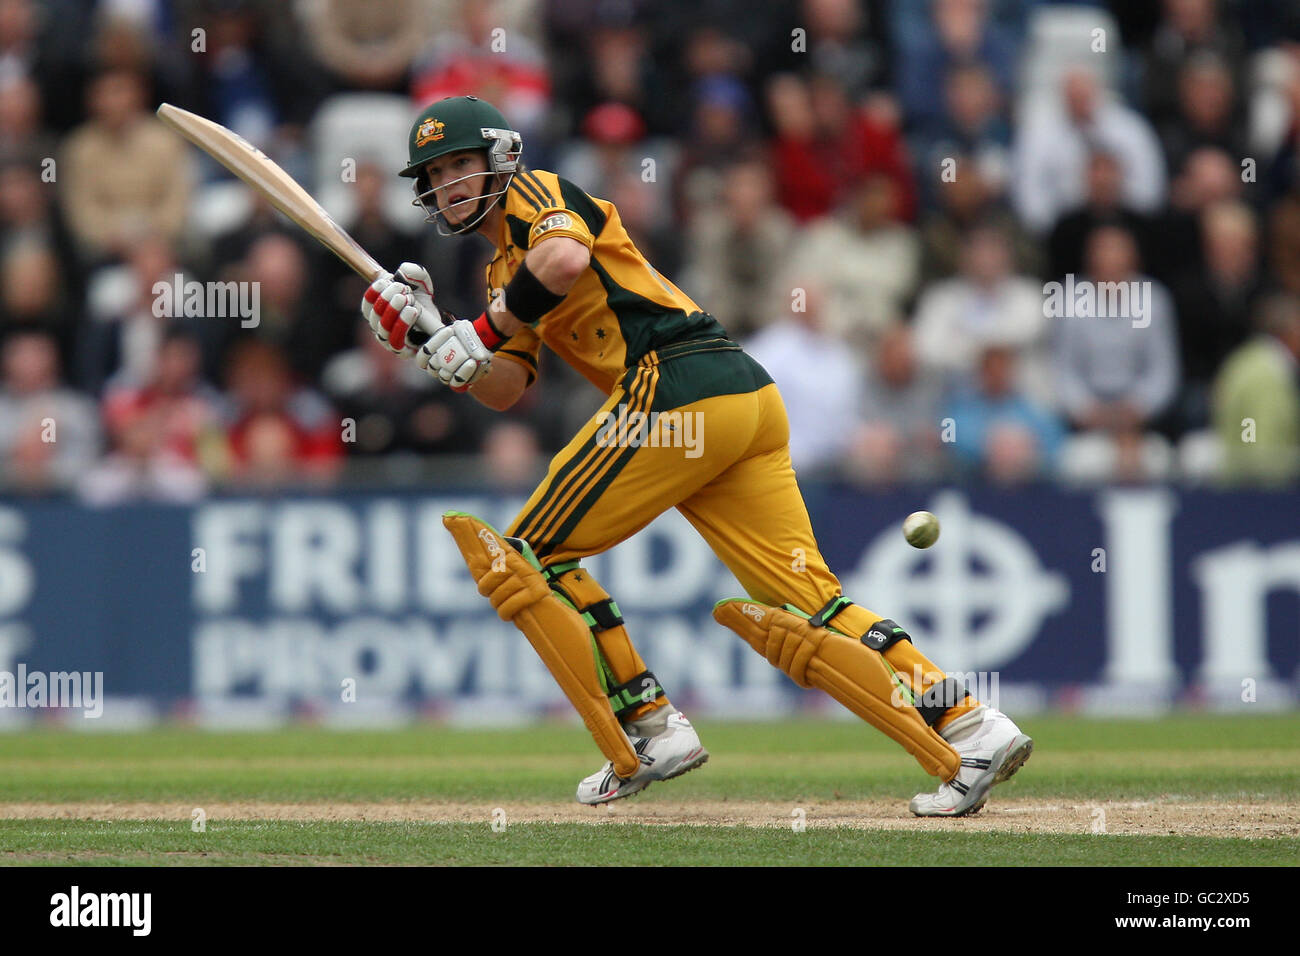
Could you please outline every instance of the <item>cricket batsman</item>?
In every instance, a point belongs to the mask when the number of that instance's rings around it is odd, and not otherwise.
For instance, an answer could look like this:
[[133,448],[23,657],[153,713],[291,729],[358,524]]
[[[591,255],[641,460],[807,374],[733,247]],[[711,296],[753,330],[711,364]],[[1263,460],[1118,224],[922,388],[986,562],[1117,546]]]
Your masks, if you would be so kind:
[[[468,513],[443,516],[479,588],[502,618],[517,625],[579,713],[608,762],[577,785],[577,801],[594,805],[622,798],[701,766],[709,758],[691,722],[677,710],[633,643],[617,604],[580,562],[610,549],[674,506],[695,527],[749,595],[717,604],[713,615],[802,687],[817,687],[907,750],[940,785],[911,799],[910,810],[920,816],[962,816],[980,810],[993,786],[1012,776],[1028,759],[1034,744],[1005,714],[978,701],[915,648],[905,629],[845,597],[818,549],[788,452],[789,425],[781,397],[767,372],[732,341],[717,321],[653,268],[631,241],[614,206],[550,172],[524,167],[522,139],[495,107],[473,96],[445,98],[425,108],[409,133],[409,163],[400,173],[414,180],[416,201],[444,235],[482,234],[496,249],[487,271],[487,308],[475,319],[457,318],[435,306],[428,271],[410,262],[376,280],[365,293],[361,311],[380,341],[454,389],[499,412],[512,406],[535,380],[543,343],[609,397],[600,410],[550,462],[547,474],[504,534]],[[695,432],[689,448],[681,438],[689,423]]]

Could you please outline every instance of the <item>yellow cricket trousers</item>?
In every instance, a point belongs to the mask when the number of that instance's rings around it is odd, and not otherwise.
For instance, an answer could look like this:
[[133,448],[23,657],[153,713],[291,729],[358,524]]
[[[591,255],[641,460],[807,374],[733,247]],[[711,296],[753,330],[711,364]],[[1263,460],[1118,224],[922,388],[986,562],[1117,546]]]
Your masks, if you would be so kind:
[[[676,507],[693,525],[752,598],[777,607],[788,603],[811,615],[843,592],[819,551],[788,453],[789,423],[780,394],[765,370],[729,339],[677,343],[646,354],[627,374],[605,403],[549,465],[548,473],[506,533],[527,540],[544,566],[555,567],[608,550],[645,527],[668,508]],[[622,626],[598,632],[597,639],[616,683],[628,682],[646,670]],[[834,628],[860,639],[882,617],[854,603],[835,616]],[[928,676],[919,691],[944,675],[905,642],[898,642],[899,655],[885,654],[897,671],[910,675],[919,660]],[[570,570],[556,579],[580,605],[603,593],[583,571]]]

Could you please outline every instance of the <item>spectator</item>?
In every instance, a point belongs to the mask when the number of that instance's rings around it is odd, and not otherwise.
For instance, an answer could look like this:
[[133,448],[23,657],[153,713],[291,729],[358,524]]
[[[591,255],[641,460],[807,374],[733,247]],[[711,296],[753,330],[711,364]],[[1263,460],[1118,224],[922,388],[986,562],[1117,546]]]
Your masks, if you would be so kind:
[[1240,72],[1244,50],[1244,46],[1239,32],[1232,20],[1221,15],[1218,0],[1162,0],[1162,15],[1143,58],[1143,108],[1154,122],[1161,123],[1176,112],[1179,96],[1180,71],[1190,58],[1202,53],[1215,54],[1235,76]]
[[277,345],[288,355],[295,373],[308,383],[317,381],[326,361],[351,345],[354,330],[350,323],[342,321],[323,322],[319,320],[319,305],[309,284],[320,269],[313,269],[313,258],[322,254],[314,248],[310,258],[300,242],[285,235],[272,233],[255,240],[242,264],[237,264],[225,278],[248,283],[247,287],[258,291],[258,311],[256,325],[246,330],[239,321],[227,320],[222,328],[228,338],[252,335]]
[[46,159],[54,158],[56,151],[56,141],[42,126],[42,114],[39,88],[34,80],[20,75],[9,79],[0,76],[0,144],[7,158],[39,170]]
[[1244,113],[1238,106],[1232,73],[1220,58],[1210,53],[1202,53],[1188,59],[1182,67],[1178,80],[1178,96],[1177,111],[1159,127],[1167,168],[1179,172],[1189,156],[1198,148],[1208,147],[1222,150],[1229,156],[1239,160],[1250,152]]
[[903,479],[933,479],[939,466],[942,383],[937,376],[921,367],[916,359],[912,330],[901,321],[883,330],[871,357],[871,368],[865,379],[860,415],[862,424],[853,435],[848,461],[849,470],[858,480],[871,484],[888,484]]
[[24,329],[49,333],[65,349],[69,349],[72,329],[65,307],[64,284],[60,278],[60,267],[52,249],[33,239],[26,239],[9,244],[0,255],[0,330]]
[[1264,286],[1257,226],[1252,212],[1244,203],[1225,201],[1208,206],[1201,215],[1204,270],[1189,276],[1175,292],[1178,309],[1184,379],[1183,426],[1202,427],[1209,423],[1208,389],[1224,358],[1251,335],[1251,319]]
[[930,206],[943,185],[954,181],[952,177],[944,178],[945,164],[959,156],[964,158],[963,175],[976,168],[992,190],[1000,194],[1005,189],[1010,167],[1011,130],[1003,115],[1001,96],[994,79],[987,69],[974,63],[951,68],[944,82],[944,110],[916,134],[919,178]]
[[540,452],[537,434],[530,426],[520,421],[507,419],[493,424],[488,428],[484,441],[482,462],[484,477],[489,487],[500,493],[529,493],[545,471],[545,461]]
[[700,208],[715,206],[721,201],[724,170],[736,156],[751,151],[756,144],[756,124],[750,94],[739,81],[731,77],[714,77],[701,81],[694,92],[694,105],[690,135],[684,144],[673,181],[674,203],[680,218],[689,222]]
[[6,484],[21,491],[41,493],[69,488],[91,466],[98,451],[99,432],[93,403],[60,382],[58,351],[54,339],[45,333],[27,331],[12,334],[5,340],[0,358],[3,381],[0,385],[0,459]]
[[[886,3],[881,0],[802,0],[797,4],[774,3],[767,19],[768,29],[751,41],[751,45],[764,51],[755,64],[761,82],[777,72],[800,72],[808,68],[834,77],[855,101],[862,101],[871,91],[886,88],[891,78],[888,39],[885,35],[887,26]],[[802,30],[799,45],[793,42],[795,28]],[[735,24],[732,29],[744,29]]]
[[[87,318],[77,336],[78,385],[97,395],[112,377],[117,383],[139,386],[153,379],[161,342],[173,321],[184,321],[184,289],[193,278],[175,259],[171,246],[159,236],[144,236],[129,249],[125,263],[100,269],[89,284]],[[214,317],[212,321],[199,326],[208,335],[220,334],[224,320]],[[175,308],[178,293],[181,299],[181,311]]]
[[[641,158],[647,155],[645,123],[635,110],[621,103],[607,102],[596,107],[586,114],[581,125],[582,138],[565,149],[557,171],[564,178],[587,185],[590,195],[607,196],[611,183],[630,170],[642,171]],[[656,160],[654,182],[671,183],[670,178],[660,178],[660,162]]]
[[967,234],[976,227],[995,228],[1011,242],[1014,252],[1014,268],[1019,274],[1035,275],[1042,271],[1040,244],[1025,232],[1008,207],[995,183],[987,177],[974,157],[959,154],[952,157],[954,174],[949,180],[941,180],[936,188],[937,207],[926,214],[922,221],[923,261],[922,269],[923,285],[954,276],[959,271]]
[[152,380],[142,385],[121,385],[110,390],[103,403],[103,419],[111,444],[110,453],[79,481],[81,499],[96,506],[139,500],[185,503],[197,500],[206,490],[205,470],[220,474],[226,468],[225,445],[219,422],[218,395],[199,380],[200,350],[196,340],[178,328],[172,328],[160,346]]
[[998,25],[990,22],[987,0],[934,0],[932,5],[933,29],[916,36],[917,45],[912,49],[910,43],[902,48],[897,59],[897,82],[904,113],[912,123],[925,127],[938,120],[943,100],[942,85],[950,67],[972,64],[980,64],[995,77],[1003,95],[1011,93],[1017,54],[1015,40]]
[[854,423],[858,421],[863,381],[861,369],[849,348],[824,325],[821,296],[815,286],[808,286],[805,310],[790,314],[768,326],[745,344],[746,350],[769,371],[782,394],[790,421],[790,452],[795,469],[808,476],[833,470],[848,448]]
[[305,8],[307,32],[319,60],[329,73],[336,87],[402,93],[408,89],[411,67],[429,30],[436,24],[427,0],[395,0],[391,2],[358,4],[350,0],[323,0]]
[[763,161],[753,158],[735,163],[725,174],[722,207],[700,209],[694,217],[689,229],[687,262],[689,267],[682,279],[682,286],[727,329],[734,339],[745,338],[757,330],[771,318],[774,303],[781,302],[789,291],[774,287],[773,279],[789,259],[795,236],[793,221],[775,202],[771,173]]
[[1141,213],[1155,212],[1165,201],[1166,181],[1164,164],[1158,140],[1149,122],[1134,110],[1103,96],[1094,73],[1079,67],[1064,74],[1060,108],[1027,117],[1018,130],[1014,147],[1013,196],[1016,210],[1028,227],[1037,233],[1047,233],[1065,211],[1079,206],[1085,197],[1087,159],[1091,152],[1101,149],[1118,157],[1122,170],[1124,204]]
[[1150,226],[1152,241],[1148,243],[1151,258],[1149,272],[1175,287],[1185,284],[1203,271],[1205,265],[1202,255],[1205,244],[1201,233],[1204,211],[1216,203],[1240,201],[1246,194],[1238,162],[1221,150],[1202,146],[1192,152],[1171,187],[1169,206],[1153,219]]
[[[1178,384],[1177,322],[1170,295],[1162,285],[1141,275],[1134,237],[1116,226],[1101,227],[1089,237],[1085,255],[1085,279],[1094,293],[1093,314],[1057,315],[1058,332],[1055,347],[1055,369],[1059,398],[1066,414],[1077,428],[1105,437],[1114,445],[1117,474],[1134,478],[1143,470],[1141,462],[1142,433],[1170,404]],[[1117,295],[1109,302],[1099,301],[1109,288]],[[1117,293],[1127,293],[1127,308]]]
[[1007,345],[989,344],[979,353],[974,381],[959,388],[945,413],[955,424],[952,451],[963,468],[1002,484],[1024,482],[1046,475],[1054,467],[1064,435],[1062,424],[1046,409],[1016,387],[1017,348]]
[[[29,243],[44,249],[57,260],[65,271],[74,263],[72,243],[61,218],[52,206],[53,190],[41,182],[38,167],[25,163],[0,161],[0,250],[19,243]],[[76,290],[65,290],[74,294]]]
[[775,77],[768,87],[768,103],[775,134],[771,149],[779,201],[800,223],[823,216],[840,206],[865,178],[883,176],[893,184],[889,218],[909,222],[915,217],[915,189],[904,147],[897,130],[854,104],[836,80],[822,75],[809,81],[790,75]]
[[479,95],[500,109],[527,143],[539,140],[551,95],[548,66],[540,51],[523,35],[516,31],[508,34],[508,42],[502,44],[500,4],[496,0],[462,0],[457,8],[458,22],[444,25],[437,33],[427,52],[418,59],[413,72],[411,95],[416,103],[422,105],[450,96],[469,94]]
[[1049,402],[1054,392],[1045,349],[1046,324],[1043,293],[1040,282],[1012,273],[1012,249],[1006,237],[993,228],[976,228],[966,238],[960,276],[930,285],[919,299],[914,320],[917,356],[923,365],[948,378],[950,384],[967,384],[975,375],[981,353],[994,343],[1015,349],[1023,378],[1016,383],[1040,402]]
[[85,64],[89,59],[89,42],[93,35],[94,3],[37,3],[32,0],[0,0],[0,88],[24,79],[34,81],[39,88],[45,119],[52,128],[61,132],[68,129],[78,120],[82,102],[82,87],[85,81]]
[[1300,179],[1298,179],[1295,188],[1270,211],[1268,253],[1269,271],[1283,289],[1295,295],[1300,295]]
[[[305,31],[289,5],[257,0],[199,0],[189,26],[204,29],[206,52],[196,59],[198,102],[204,114],[230,128],[261,147],[270,150],[276,137],[283,141],[274,145],[282,147],[296,139],[298,128],[306,125],[325,92],[309,29]],[[373,21],[383,21],[388,4],[361,4]],[[407,29],[418,30],[418,26],[409,23]]]
[[[683,97],[672,95],[668,87],[672,73],[654,58],[647,29],[632,22],[627,6],[593,2],[581,19],[572,15],[578,4],[552,2],[550,14],[551,49],[580,50],[581,56],[553,58],[552,68],[556,78],[557,93],[554,102],[562,107],[559,118],[563,119],[566,131],[573,131],[596,107],[609,103],[622,105],[636,113],[652,136],[686,133],[682,110],[673,108]],[[671,37],[675,52],[681,49],[681,34]]]
[[[1102,226],[1113,225],[1124,229],[1136,238],[1144,262],[1151,261],[1152,246],[1156,245],[1152,221],[1126,204],[1123,192],[1123,171],[1118,157],[1106,151],[1094,151],[1088,156],[1086,196],[1083,203],[1060,218],[1053,227],[1049,240],[1049,265],[1046,278],[1059,279],[1068,274],[1080,274],[1083,270],[1084,248],[1089,235]],[[1172,241],[1170,236],[1161,236],[1164,242]]]
[[1300,300],[1291,295],[1279,295],[1264,301],[1258,313],[1258,334],[1236,349],[1223,364],[1213,386],[1213,422],[1224,452],[1223,478],[1233,483],[1285,484],[1300,476],[1300,383],[1296,374],[1300,361]]
[[183,140],[168,130],[145,110],[145,90],[141,76],[127,72],[106,72],[94,79],[89,96],[91,119],[68,136],[59,165],[64,214],[84,256],[92,262],[125,258],[131,244],[145,233],[157,233],[173,244],[179,244],[190,197],[189,157]]
[[355,423],[355,437],[345,445],[349,455],[372,456],[400,452],[423,454],[466,453],[476,450],[476,437],[480,427],[485,427],[491,417],[486,411],[479,413],[477,405],[466,404],[445,388],[436,387],[435,379],[412,362],[398,362],[387,348],[377,341],[366,324],[355,323],[357,346],[335,357],[326,365],[322,377],[324,392],[343,417]]
[[829,332],[859,346],[900,317],[917,284],[920,252],[916,231],[896,221],[892,215],[897,206],[894,181],[881,173],[860,181],[839,216],[829,217],[805,232],[790,268],[797,274],[807,276],[826,293],[825,315],[820,318]]
[[107,390],[102,405],[103,422],[111,438],[120,439],[126,430],[142,420],[148,420],[157,439],[156,452],[178,462],[220,473],[224,467],[224,452],[220,421],[220,395],[201,378],[201,350],[197,337],[181,326],[172,326],[165,334],[152,367],[152,378],[142,382],[118,381]]
[[306,481],[318,483],[331,481],[337,474],[342,457],[342,422],[322,397],[312,388],[295,384],[289,364],[276,346],[258,339],[247,339],[237,344],[229,356],[228,370],[227,436],[231,452],[234,481],[258,487],[274,487]]
[[674,178],[671,156],[665,154],[662,145],[645,141],[645,126],[638,114],[625,105],[607,102],[593,110],[583,122],[584,142],[566,151],[557,173],[574,182],[582,182],[588,194],[607,197],[619,208],[624,224],[637,246],[653,256],[663,273],[673,275],[681,258],[680,223],[675,220],[672,206],[662,201],[662,196],[674,192]]

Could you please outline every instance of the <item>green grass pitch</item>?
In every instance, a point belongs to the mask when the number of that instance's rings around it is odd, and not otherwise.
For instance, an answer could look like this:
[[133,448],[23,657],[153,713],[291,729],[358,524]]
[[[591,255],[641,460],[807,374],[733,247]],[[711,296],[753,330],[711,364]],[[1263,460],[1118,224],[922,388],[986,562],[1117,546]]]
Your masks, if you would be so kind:
[[[600,757],[581,727],[551,724],[512,730],[465,730],[429,725],[389,731],[343,732],[301,727],[272,732],[218,733],[176,727],[136,733],[78,733],[40,729],[0,736],[0,862],[8,864],[129,864],[742,865],[1297,865],[1300,856],[1300,714],[1251,717],[1180,716],[1156,721],[1106,721],[1056,715],[1021,721],[1037,743],[1033,757],[1015,779],[996,789],[984,813],[965,821],[916,820],[905,812],[911,794],[935,785],[895,744],[855,722],[696,723],[713,757],[705,767],[608,808],[580,808],[571,799],[577,779],[599,767]],[[190,808],[205,808],[204,829],[195,832]]]

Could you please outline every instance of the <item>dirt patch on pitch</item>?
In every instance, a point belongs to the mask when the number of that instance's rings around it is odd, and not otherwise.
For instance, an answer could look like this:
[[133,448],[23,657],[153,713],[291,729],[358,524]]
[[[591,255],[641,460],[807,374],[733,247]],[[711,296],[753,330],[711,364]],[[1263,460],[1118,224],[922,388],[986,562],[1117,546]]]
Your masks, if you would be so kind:
[[[311,803],[225,802],[202,805],[208,827],[218,827],[222,822],[266,820],[289,821],[476,823],[488,826],[504,812],[505,823],[558,823],[716,826],[791,827],[800,822],[808,828],[838,827],[924,831],[990,831],[1038,834],[1170,835],[1251,838],[1300,837],[1300,802],[1269,801],[1256,803],[1198,802],[1083,802],[1015,800],[993,803],[975,816],[961,819],[916,818],[907,811],[905,801],[831,801],[800,804],[748,801],[639,802],[635,799],[599,807],[540,803],[496,804],[465,802]],[[84,803],[0,803],[0,819],[57,819],[103,821],[192,821],[195,806],[164,803]]]

